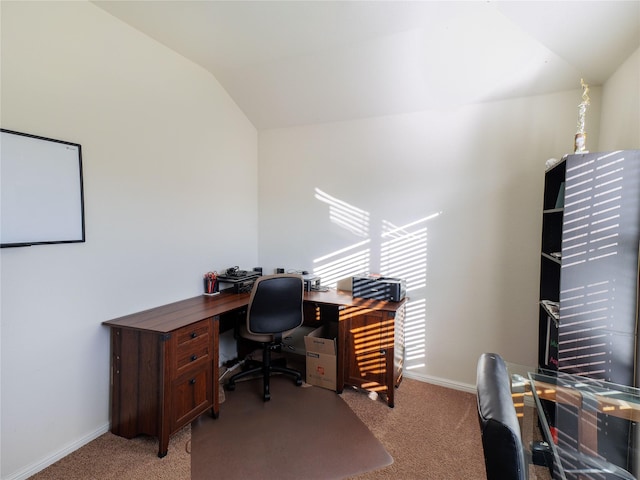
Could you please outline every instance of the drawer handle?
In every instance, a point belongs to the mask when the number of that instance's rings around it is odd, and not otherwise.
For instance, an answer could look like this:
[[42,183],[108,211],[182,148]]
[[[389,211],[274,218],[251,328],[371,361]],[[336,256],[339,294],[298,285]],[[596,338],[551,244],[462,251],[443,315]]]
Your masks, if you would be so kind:
[[194,378],[195,379],[191,379],[189,382],[190,385],[194,385],[196,383],[196,379]]
[[197,355],[192,355],[191,357],[191,361],[194,361],[198,358]]
[[199,335],[195,332],[192,332],[190,336],[191,336],[192,339],[197,337]]

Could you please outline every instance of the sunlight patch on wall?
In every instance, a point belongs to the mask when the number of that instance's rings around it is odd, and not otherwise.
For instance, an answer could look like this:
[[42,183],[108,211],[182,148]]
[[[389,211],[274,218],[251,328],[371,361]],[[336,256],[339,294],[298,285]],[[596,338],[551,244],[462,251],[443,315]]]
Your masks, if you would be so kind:
[[[443,212],[438,212],[399,226],[388,220],[382,220],[380,225],[382,234],[376,238],[371,238],[370,213],[338,199],[317,188],[315,198],[329,206],[329,218],[331,222],[358,236],[365,237],[364,241],[353,244],[315,259],[313,273],[321,278],[322,287],[335,288],[339,280],[369,273],[378,273],[386,277],[400,278],[405,280],[409,298],[406,304],[403,338],[405,346],[405,366],[407,370],[422,368],[426,365],[426,333],[427,317],[425,296],[427,281],[427,223]],[[378,257],[380,265],[373,265]]]
[[368,245],[371,240],[366,240],[313,260],[314,266],[313,273],[321,278],[322,286],[331,288],[335,288],[338,280],[368,271],[370,263],[370,249]]
[[405,279],[409,299],[406,305],[404,340],[405,342],[405,368],[409,370],[424,367],[426,355],[426,299],[418,297],[411,300],[411,292],[416,296],[424,293],[427,277],[427,222],[439,216],[439,212],[401,226],[397,226],[388,221],[383,221],[381,239],[380,266],[382,275],[397,278]]
[[420,368],[425,366],[426,350],[426,300],[424,299],[409,300],[406,305],[405,329],[404,333],[405,345],[405,363],[404,367],[408,370]]
[[361,237],[365,237],[369,236],[369,213],[334,197],[317,188],[315,188],[315,198],[329,205],[329,217],[331,222],[336,224],[356,235]]
[[427,228],[423,220],[410,226],[398,228],[387,221],[383,221],[383,230],[381,248],[381,258],[380,273],[385,276],[400,278],[406,280],[407,292],[426,286],[427,238]]

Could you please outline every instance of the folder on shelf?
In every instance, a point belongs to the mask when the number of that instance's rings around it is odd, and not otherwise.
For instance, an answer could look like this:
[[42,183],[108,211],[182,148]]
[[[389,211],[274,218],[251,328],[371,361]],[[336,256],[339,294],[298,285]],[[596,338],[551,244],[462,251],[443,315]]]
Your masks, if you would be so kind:
[[564,204],[565,186],[565,181],[560,184],[558,195],[556,201],[555,208],[564,208]]

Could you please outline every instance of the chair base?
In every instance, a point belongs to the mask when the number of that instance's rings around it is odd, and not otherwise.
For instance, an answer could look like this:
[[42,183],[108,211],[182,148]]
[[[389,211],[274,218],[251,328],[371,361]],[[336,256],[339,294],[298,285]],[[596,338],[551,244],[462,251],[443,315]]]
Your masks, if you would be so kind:
[[267,401],[271,399],[270,388],[270,375],[274,372],[286,374],[294,377],[294,381],[297,386],[303,385],[302,374],[297,370],[277,365],[272,364],[270,352],[279,348],[281,346],[274,344],[263,344],[263,362],[258,366],[245,370],[234,375],[230,378],[225,386],[226,390],[232,391],[235,390],[235,382],[240,379],[258,373],[262,373],[263,381],[263,400]]

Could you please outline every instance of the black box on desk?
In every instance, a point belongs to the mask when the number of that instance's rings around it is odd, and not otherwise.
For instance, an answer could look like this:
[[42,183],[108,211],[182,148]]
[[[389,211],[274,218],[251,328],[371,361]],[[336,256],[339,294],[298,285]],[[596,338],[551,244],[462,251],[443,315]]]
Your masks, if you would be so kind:
[[218,284],[228,284],[232,285],[229,287],[220,288],[220,290],[232,289],[233,293],[244,293],[251,292],[256,279],[262,275],[256,271],[251,272],[243,271],[242,274],[229,276],[227,275],[219,275],[217,278]]
[[376,276],[354,276],[352,279],[352,296],[356,297],[389,301],[401,301],[406,295],[406,284],[404,280],[396,278]]

